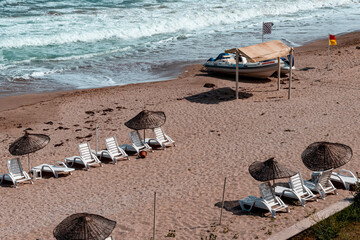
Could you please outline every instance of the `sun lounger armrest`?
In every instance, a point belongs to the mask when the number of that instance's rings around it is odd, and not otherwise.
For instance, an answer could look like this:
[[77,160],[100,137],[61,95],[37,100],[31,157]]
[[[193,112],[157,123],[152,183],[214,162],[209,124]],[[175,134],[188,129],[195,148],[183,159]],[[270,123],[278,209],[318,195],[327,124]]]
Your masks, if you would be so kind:
[[101,163],[101,162],[95,154],[91,152],[92,157],[94,158],[95,162],[100,163]]
[[344,175],[349,174],[351,177],[356,178],[358,178],[350,171],[351,170],[341,169],[338,171],[340,175],[341,174],[344,173]]
[[173,142],[174,142],[168,135],[164,134],[165,136],[168,140],[168,141]]
[[83,162],[82,158],[79,156],[74,156],[73,159],[71,159],[65,158],[65,163],[68,167],[70,163],[70,167],[72,167],[75,163],[78,158],[81,162]]
[[30,179],[31,179],[31,178],[26,171],[23,171],[23,176],[24,174],[25,178]]
[[293,194],[296,195],[296,194],[292,189],[288,188],[289,189],[284,189],[281,194],[280,197],[280,199],[283,195],[284,197],[285,192],[288,192]]
[[149,138],[146,142],[146,143],[150,143],[150,141],[154,141],[159,142],[157,140],[153,138]]
[[17,186],[15,178],[11,175],[13,174],[7,173],[5,173],[2,178],[4,180],[5,180],[5,176],[8,176],[16,187],[16,184]]
[[100,161],[104,155],[104,154],[108,154],[111,158],[115,157],[107,150],[101,150],[100,157]]
[[277,196],[275,196],[275,199],[278,201],[280,205],[285,206],[286,206],[285,203],[281,200],[282,199]]
[[68,168],[68,167],[64,162],[58,161],[57,162],[56,161],[54,165],[56,166],[57,165],[63,167]]

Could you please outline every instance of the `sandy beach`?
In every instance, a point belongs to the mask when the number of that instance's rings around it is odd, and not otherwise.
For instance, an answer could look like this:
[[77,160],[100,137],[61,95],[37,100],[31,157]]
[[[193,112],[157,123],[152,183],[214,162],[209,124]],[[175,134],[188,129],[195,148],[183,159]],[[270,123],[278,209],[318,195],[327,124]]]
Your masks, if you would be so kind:
[[[137,84],[117,87],[28,95],[0,98],[0,174],[7,173],[6,160],[13,158],[8,149],[9,145],[23,134],[24,129],[31,128],[29,132],[48,134],[51,139],[50,144],[41,150],[30,155],[32,167],[44,163],[53,163],[78,154],[78,143],[87,142],[95,149],[95,124],[99,126],[99,148],[105,148],[105,137],[115,136],[120,144],[129,144],[128,129],[124,123],[144,109],[166,112],[167,120],[163,127],[166,133],[176,141],[177,146],[149,153],[145,159],[137,159],[135,155],[128,161],[120,161],[116,166],[107,160],[103,167],[91,167],[90,172],[79,168],[70,176],[65,175],[56,179],[50,175],[31,184],[21,184],[17,189],[6,186],[0,188],[0,239],[53,239],[52,230],[67,216],[80,212],[88,212],[102,215],[117,222],[113,235],[115,239],[150,239],[152,235],[153,197],[155,190],[157,194],[156,239],[165,239],[169,230],[175,230],[176,239],[199,239],[209,235],[210,230],[222,239],[265,239],[317,211],[351,195],[341,188],[338,195],[329,195],[325,201],[309,202],[305,208],[288,201],[291,213],[278,213],[276,220],[259,212],[247,213],[240,210],[236,201],[249,195],[259,196],[258,182],[249,175],[248,168],[253,161],[263,161],[271,157],[295,171],[300,171],[307,180],[311,174],[301,161],[301,154],[308,145],[317,141],[339,142],[350,146],[354,152],[353,159],[343,167],[354,172],[359,171],[360,144],[358,121],[360,110],[360,32],[337,36],[338,46],[331,46],[331,71],[327,70],[327,39],[317,41],[295,49],[296,70],[293,75],[292,99],[288,100],[288,78],[282,78],[281,90],[277,91],[276,77],[265,80],[240,79],[241,100],[233,100],[235,85],[232,77],[223,77],[208,75],[201,65],[189,65],[177,79],[161,82]],[[224,177],[227,182],[222,226],[211,229],[211,224],[219,221],[220,209],[217,205],[221,200]],[[21,156],[23,166],[27,171],[27,156]],[[204,83],[213,83],[215,88],[205,88]],[[151,131],[146,131],[147,136],[151,136]]]

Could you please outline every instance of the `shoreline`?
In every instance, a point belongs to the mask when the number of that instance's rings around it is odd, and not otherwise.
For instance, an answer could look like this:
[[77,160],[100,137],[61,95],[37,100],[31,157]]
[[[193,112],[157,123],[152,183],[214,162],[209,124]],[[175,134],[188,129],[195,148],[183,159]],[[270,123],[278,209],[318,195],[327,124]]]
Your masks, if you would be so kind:
[[[119,161],[117,165],[104,159],[104,167],[91,167],[90,171],[79,168],[71,175],[63,175],[58,178],[48,175],[32,184],[22,184],[16,189],[0,185],[0,205],[6,207],[0,209],[0,215],[5,219],[11,219],[0,224],[0,239],[53,239],[52,230],[66,217],[77,212],[88,212],[101,215],[118,223],[112,235],[116,239],[149,239],[152,233],[153,197],[157,192],[156,234],[159,239],[172,230],[176,230],[176,239],[199,239],[209,235],[210,225],[219,219],[224,176],[227,178],[223,226],[219,226],[212,232],[220,239],[231,239],[236,235],[248,239],[266,239],[304,219],[312,212],[319,212],[351,194],[339,186],[339,195],[328,195],[326,199],[308,203],[303,207],[291,201],[284,200],[290,207],[291,213],[279,213],[275,219],[256,211],[249,213],[239,210],[238,200],[250,195],[259,196],[258,182],[248,172],[249,165],[255,161],[263,161],[271,157],[292,170],[301,172],[304,179],[309,179],[311,173],[301,161],[301,153],[312,142],[321,141],[338,142],[351,146],[354,158],[343,167],[355,172],[359,169],[360,147],[360,131],[357,120],[360,110],[359,88],[360,56],[360,33],[356,32],[346,38],[338,37],[337,51],[331,51],[331,71],[327,71],[327,40],[297,49],[295,53],[297,70],[294,72],[292,98],[287,100],[288,84],[287,78],[282,78],[280,91],[276,90],[276,77],[265,80],[240,79],[240,100],[233,100],[235,84],[233,77],[211,76],[201,71],[202,64],[187,66],[176,80],[170,80],[111,87],[79,90],[23,97],[22,107],[16,107],[15,98],[8,100],[12,110],[0,110],[0,157],[3,161],[0,165],[0,174],[7,173],[6,160],[14,158],[8,151],[9,145],[23,134],[24,129],[31,128],[33,132],[49,135],[52,141],[44,148],[30,155],[32,167],[45,163],[52,164],[78,154],[78,145],[86,141],[95,149],[97,124],[98,148],[103,149],[105,137],[116,136],[119,145],[131,143],[128,136],[130,130],[123,124],[142,110],[164,111],[166,115],[165,131],[176,143],[176,147],[170,147],[165,150],[156,150],[144,159],[138,159],[132,154],[129,161]],[[27,156],[19,156],[23,166],[27,171]],[[215,84],[213,88],[204,87],[205,82]],[[326,43],[324,47],[316,48],[318,44]],[[149,129],[145,135],[150,137],[152,133]],[[276,182],[287,182],[286,178]]]
[[[135,85],[139,86],[142,84],[160,82],[164,82],[176,80],[186,70],[183,70],[191,66],[200,65],[198,64],[184,64],[181,71],[177,77],[169,79],[150,82],[133,83],[122,85],[101,87],[99,88],[95,88],[75,89],[71,90],[59,91],[55,90],[50,92],[45,92],[31,93],[15,95],[0,97],[0,112],[6,110],[14,109],[23,106],[53,99],[53,98],[75,92],[79,92],[96,89],[119,88],[125,87],[129,85]],[[312,41],[307,42],[300,46],[294,48],[295,50],[295,58],[297,51],[310,51],[319,50],[327,48],[327,44],[328,38],[324,39],[316,39]],[[344,40],[347,42],[351,41],[351,38],[355,35],[360,32],[360,30],[348,33],[341,33],[337,35],[337,39]]]

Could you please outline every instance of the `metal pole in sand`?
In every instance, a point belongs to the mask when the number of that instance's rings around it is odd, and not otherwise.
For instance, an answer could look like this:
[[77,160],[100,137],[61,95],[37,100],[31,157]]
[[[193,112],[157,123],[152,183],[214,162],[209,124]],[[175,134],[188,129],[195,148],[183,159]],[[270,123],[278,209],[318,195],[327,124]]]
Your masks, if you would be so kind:
[[236,49],[236,99],[240,98],[238,96],[238,91],[239,85],[238,87],[239,77],[239,53]]
[[153,239],[151,240],[155,240],[155,231],[156,217],[156,192],[154,192],[154,212],[153,227]]
[[96,155],[98,151],[98,125],[96,122]]
[[262,42],[264,42],[264,22],[262,22]]
[[277,90],[280,90],[280,81],[281,69],[280,62],[281,60],[279,56],[278,59],[278,83]]
[[330,68],[330,42],[328,45],[328,62],[327,69],[329,72]]
[[222,202],[220,216],[219,226],[220,224],[221,226],[222,218],[222,214],[224,206],[224,200],[225,192],[226,182],[226,178],[225,176],[223,189]]
[[289,81],[289,86],[288,95],[288,99],[292,98],[291,97],[291,93],[292,77],[292,70],[293,54],[293,48],[291,48],[290,55],[290,66]]

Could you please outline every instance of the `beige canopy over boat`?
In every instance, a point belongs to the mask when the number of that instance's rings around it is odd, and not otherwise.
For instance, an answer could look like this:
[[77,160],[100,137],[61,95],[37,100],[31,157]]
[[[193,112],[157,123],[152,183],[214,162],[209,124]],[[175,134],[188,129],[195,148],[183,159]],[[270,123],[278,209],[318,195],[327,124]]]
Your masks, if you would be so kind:
[[[238,64],[239,54],[247,58],[248,61],[252,62],[256,62],[268,60],[277,58],[278,60],[279,68],[278,73],[280,73],[280,57],[283,57],[289,55],[291,56],[291,59],[293,59],[293,49],[285,44],[279,40],[270,41],[254,45],[241,48],[234,48],[229,50],[225,50],[226,53],[236,53],[236,62],[237,60],[236,67],[236,98],[238,98]],[[290,61],[289,88],[289,94],[288,98],[290,98],[291,88],[292,64],[292,60]],[[280,74],[278,74],[278,91],[280,88]]]
[[237,52],[245,57],[251,62],[256,62],[268,60],[286,56],[290,54],[291,48],[279,40],[274,40],[272,41],[266,42],[255,45],[245,47],[241,48],[235,48],[228,50],[224,51],[227,53],[235,53]]

